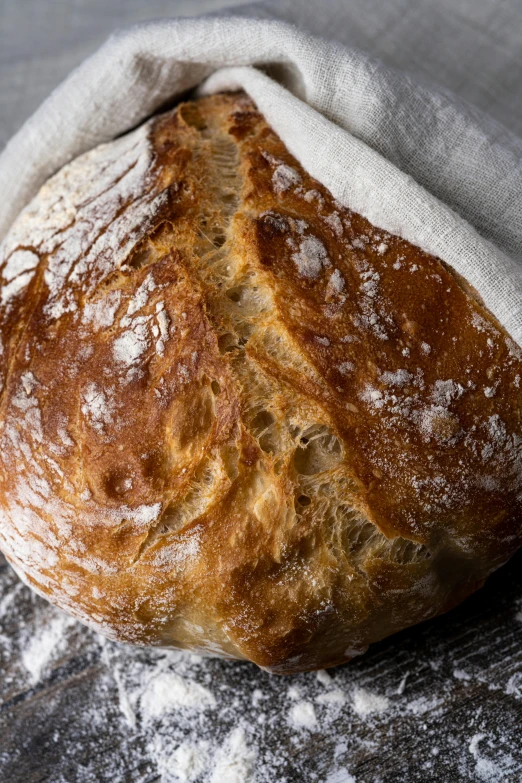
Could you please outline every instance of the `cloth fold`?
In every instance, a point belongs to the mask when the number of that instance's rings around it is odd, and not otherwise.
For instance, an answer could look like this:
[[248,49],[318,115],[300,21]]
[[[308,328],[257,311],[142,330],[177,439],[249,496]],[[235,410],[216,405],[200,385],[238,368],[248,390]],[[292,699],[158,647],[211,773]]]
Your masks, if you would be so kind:
[[116,33],[95,54],[78,67],[14,136],[0,157],[0,238],[43,183],[56,170],[77,155],[132,128],[167,103],[195,88],[201,93],[241,88],[248,92],[293,155],[345,205],[367,217],[375,226],[399,235],[444,260],[471,283],[516,342],[522,345],[522,143],[493,120],[448,94],[417,83],[359,51],[308,33],[276,19],[215,16],[197,19],[175,19],[139,25]]

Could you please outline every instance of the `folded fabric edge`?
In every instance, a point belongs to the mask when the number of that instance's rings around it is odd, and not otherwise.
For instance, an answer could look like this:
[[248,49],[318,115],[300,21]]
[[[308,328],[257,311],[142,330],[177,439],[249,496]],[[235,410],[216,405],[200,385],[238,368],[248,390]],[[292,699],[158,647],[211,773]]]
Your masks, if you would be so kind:
[[[290,71],[297,66],[285,52],[285,45],[290,39],[301,48],[298,61],[302,63],[305,50],[314,61],[313,44],[328,43],[280,21],[262,21],[256,39],[259,48],[253,56],[243,38],[253,20],[230,17],[210,19],[173,20],[136,26],[112,36],[102,48],[79,66],[26,123],[0,157],[0,186],[4,194],[4,208],[0,207],[0,234],[7,229],[14,218],[52,173],[73,157],[131,128],[170,99],[206,80],[200,92],[244,88],[300,163],[329,189],[340,202],[364,215],[376,226],[404,238],[448,263],[477,289],[487,305],[517,343],[522,343],[522,275],[515,261],[485,239],[473,227],[387,159],[263,73],[241,63],[252,60],[258,65],[277,62]],[[293,78],[292,87],[305,99],[307,84]],[[198,36],[207,36],[204,53],[193,45]],[[111,112],[97,112],[98,104],[111,100]],[[224,59],[231,61],[233,65],[215,70]],[[224,58],[223,41],[231,51]],[[340,44],[330,44],[337,51]]]

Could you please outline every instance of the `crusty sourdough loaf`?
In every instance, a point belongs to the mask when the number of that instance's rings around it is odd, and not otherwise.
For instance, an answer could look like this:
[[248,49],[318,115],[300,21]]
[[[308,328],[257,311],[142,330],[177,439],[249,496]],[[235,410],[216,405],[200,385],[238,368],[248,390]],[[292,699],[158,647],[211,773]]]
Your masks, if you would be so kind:
[[441,261],[378,229],[340,204],[299,166],[245,95],[229,93],[185,103],[126,136],[80,157],[53,177],[17,221],[0,249],[1,273],[0,546],[21,576],[44,596],[112,638],[138,644],[171,645],[253,661],[278,673],[336,665],[363,651],[369,643],[446,610],[474,591],[522,542],[522,353],[468,285]]

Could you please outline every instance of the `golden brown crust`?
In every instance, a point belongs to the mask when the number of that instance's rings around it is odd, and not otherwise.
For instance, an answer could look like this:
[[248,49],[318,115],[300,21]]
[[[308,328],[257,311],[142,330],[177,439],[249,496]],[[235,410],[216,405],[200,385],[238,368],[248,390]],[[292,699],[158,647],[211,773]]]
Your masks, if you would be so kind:
[[299,166],[245,95],[217,95],[182,105],[125,138],[90,153],[59,172],[16,223],[0,250],[3,280],[0,326],[3,354],[0,420],[0,545],[21,574],[44,595],[112,637],[140,644],[178,645],[248,659],[279,672],[318,668],[346,661],[377,639],[445,610],[478,587],[521,544],[522,448],[520,419],[522,354],[464,281],[441,262],[341,206]]

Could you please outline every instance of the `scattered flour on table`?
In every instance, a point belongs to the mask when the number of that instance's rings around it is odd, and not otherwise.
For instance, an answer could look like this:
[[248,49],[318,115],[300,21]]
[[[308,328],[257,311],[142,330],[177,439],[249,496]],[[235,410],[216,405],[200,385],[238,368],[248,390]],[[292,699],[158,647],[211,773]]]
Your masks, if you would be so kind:
[[165,671],[152,678],[139,700],[139,705],[144,723],[149,723],[156,718],[160,718],[179,709],[201,710],[207,707],[216,707],[216,702],[212,693],[206,688],[198,683],[182,677],[174,672]]
[[466,681],[471,679],[471,675],[467,672],[461,669],[457,668],[455,668],[453,672],[453,676],[457,679],[462,681]]
[[17,582],[11,590],[7,592],[0,600],[0,621],[8,612],[14,605],[20,592],[24,590],[24,586],[22,582]]
[[356,783],[356,778],[350,774],[344,769],[340,769],[333,772],[329,773],[326,779],[325,783]]
[[301,700],[292,706],[289,711],[288,719],[290,724],[294,727],[300,729],[302,728],[311,730],[317,728],[317,719],[314,706],[310,701]]
[[208,741],[193,742],[187,741],[178,745],[172,753],[166,752],[164,737],[158,736],[152,738],[147,747],[150,756],[156,763],[158,773],[161,777],[162,783],[191,783],[199,778],[208,769],[211,756],[211,747]]
[[336,688],[326,693],[320,695],[316,697],[316,701],[318,704],[334,706],[335,705],[339,706],[343,706],[347,702],[347,698],[344,692],[340,689]]
[[252,778],[255,769],[256,753],[248,744],[245,730],[242,726],[238,726],[231,732],[217,752],[209,783],[244,783]]
[[364,717],[373,713],[380,713],[384,712],[389,708],[390,702],[388,698],[371,692],[361,687],[355,689],[352,700],[352,708],[359,716]]
[[59,654],[65,652],[67,644],[67,630],[77,624],[73,619],[58,610],[54,610],[54,616],[49,622],[36,626],[21,654],[21,659],[31,684],[36,685]]
[[332,676],[325,670],[318,670],[316,673],[316,677],[319,682],[326,687],[330,686],[333,681]]
[[522,671],[520,671],[511,676],[507,684],[505,691],[507,695],[513,695],[518,698],[522,699]]
[[[83,671],[56,668],[62,659],[73,661],[92,659],[94,676],[73,714],[67,715],[67,727],[56,730],[52,740],[58,748],[66,748],[70,763],[82,763],[82,783],[148,779],[163,783],[277,783],[301,780],[312,783],[367,783],[366,761],[390,754],[406,731],[422,737],[424,751],[416,763],[427,781],[437,773],[443,779],[455,779],[455,764],[462,783],[507,783],[522,780],[519,734],[514,724],[492,730],[479,707],[465,714],[463,726],[441,732],[441,721],[451,695],[471,684],[500,691],[508,706],[519,704],[522,697],[522,678],[516,670],[507,671],[490,659],[480,667],[473,658],[457,657],[449,649],[429,658],[416,652],[397,669],[382,671],[372,680],[363,659],[355,665],[284,678],[270,675],[247,664],[218,661],[175,650],[133,648],[104,640],[34,596],[11,575],[8,590],[1,590],[7,580],[0,572],[0,657],[8,672],[19,670],[25,684],[40,691],[33,710],[52,709],[48,719],[58,727],[64,724],[53,720],[53,700],[59,695],[52,669],[74,687],[83,679]],[[430,669],[437,673],[437,691],[424,689],[423,678]],[[59,769],[52,783],[71,783],[65,770]],[[110,743],[104,746],[102,737],[110,737]]]
[[489,742],[486,734],[479,733],[473,736],[469,744],[469,751],[475,762],[475,772],[478,780],[488,783],[501,783],[504,781],[515,781],[517,773],[517,764],[512,756],[501,753],[495,753],[494,748],[495,743]]

